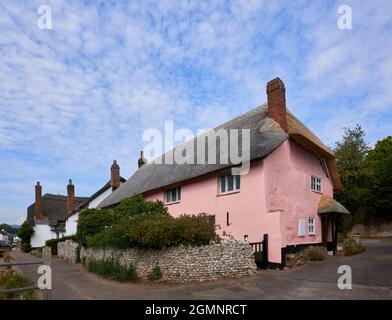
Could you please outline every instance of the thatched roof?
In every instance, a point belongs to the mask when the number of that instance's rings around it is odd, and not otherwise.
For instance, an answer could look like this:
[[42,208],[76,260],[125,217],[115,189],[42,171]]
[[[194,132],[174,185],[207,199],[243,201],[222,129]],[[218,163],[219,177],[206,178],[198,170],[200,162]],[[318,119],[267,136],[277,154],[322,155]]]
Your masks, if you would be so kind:
[[342,187],[337,168],[336,161],[333,152],[315,135],[304,125],[291,113],[287,111],[288,132],[291,138],[292,138],[298,143],[315,154],[324,158],[326,162],[331,179],[333,184],[334,190],[338,191]]
[[[67,196],[62,195],[48,194],[49,193],[42,195],[42,207],[43,215],[47,217],[49,221],[49,225],[56,231],[65,231],[65,222],[68,211],[67,204]],[[34,216],[35,214],[35,202],[27,208],[27,219],[31,226],[35,224]],[[75,197],[75,206],[79,205],[88,199],[87,197]]]
[[338,213],[339,214],[350,214],[348,210],[341,204],[337,201],[331,197],[323,195],[322,196],[319,203],[318,210],[318,214]]
[[[335,165],[333,154],[317,137],[289,112],[287,114],[288,125],[289,129],[287,133],[282,130],[278,124],[268,117],[268,109],[266,103],[245,113],[219,126],[214,129],[239,129],[239,150],[241,150],[241,129],[250,129],[250,161],[264,158],[273,151],[287,139],[291,137],[315,154],[326,158],[326,160],[331,159],[327,164],[335,189],[340,188],[340,182]],[[118,203],[123,199],[137,193],[143,193],[171,185],[233,166],[233,163],[223,164],[219,163],[220,146],[218,141],[216,148],[217,160],[217,164],[189,164],[183,165],[174,163],[169,165],[165,164],[165,155],[163,155],[157,159],[140,167],[128,181],[120,186],[117,190],[107,197],[99,206],[101,208],[113,206]],[[172,154],[177,150],[182,150],[186,145],[191,144],[196,145],[196,138],[182,145],[165,154]],[[208,154],[208,146],[206,143],[206,149],[205,154]],[[196,160],[197,154],[195,146],[194,152]],[[156,164],[157,160],[163,164]]]

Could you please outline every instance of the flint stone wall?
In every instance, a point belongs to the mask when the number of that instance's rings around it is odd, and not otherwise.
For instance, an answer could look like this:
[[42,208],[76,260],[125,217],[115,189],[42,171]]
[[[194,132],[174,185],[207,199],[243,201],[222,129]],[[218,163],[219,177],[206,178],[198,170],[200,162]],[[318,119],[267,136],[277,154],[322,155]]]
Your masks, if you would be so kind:
[[57,255],[58,257],[72,262],[75,263],[77,262],[77,249],[78,245],[77,243],[72,241],[66,240],[67,241],[59,242],[57,245]]
[[143,250],[135,248],[124,250],[113,249],[81,248],[80,259],[87,264],[90,259],[98,260],[113,259],[118,260],[121,265],[134,265],[137,271],[138,277],[142,279],[148,279],[148,276],[156,265],[159,265],[163,275],[161,280],[173,282],[206,281],[227,278],[233,278],[242,277],[251,274],[256,270],[256,266],[251,246],[245,242],[230,241],[198,247],[175,247],[159,250]]

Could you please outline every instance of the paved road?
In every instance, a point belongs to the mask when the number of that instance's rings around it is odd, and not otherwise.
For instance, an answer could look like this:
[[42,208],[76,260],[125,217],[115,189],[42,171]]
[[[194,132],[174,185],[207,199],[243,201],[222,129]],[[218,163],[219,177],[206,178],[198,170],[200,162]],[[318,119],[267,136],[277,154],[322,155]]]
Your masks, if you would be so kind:
[[[54,281],[53,299],[60,299],[378,299],[392,299],[392,240],[373,240],[364,242],[368,249],[364,253],[349,257],[328,257],[327,261],[315,262],[310,262],[303,266],[288,270],[265,270],[247,278],[201,283],[177,284],[131,283],[118,283],[101,278],[84,270],[81,265],[75,265],[56,258],[53,259]],[[337,286],[337,280],[340,275],[336,273],[338,268],[342,264],[352,266],[353,285],[351,290],[340,290]],[[36,279],[36,267],[26,266],[21,269],[27,276]],[[30,255],[21,253],[14,253],[18,261],[30,261],[38,259]]]

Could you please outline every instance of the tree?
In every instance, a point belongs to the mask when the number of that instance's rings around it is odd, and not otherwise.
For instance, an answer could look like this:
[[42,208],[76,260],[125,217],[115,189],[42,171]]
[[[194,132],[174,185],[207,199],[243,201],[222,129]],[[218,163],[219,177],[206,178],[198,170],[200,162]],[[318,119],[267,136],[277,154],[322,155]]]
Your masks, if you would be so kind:
[[369,186],[373,184],[373,177],[371,172],[366,165],[366,157],[370,149],[368,145],[365,141],[365,132],[358,123],[355,128],[344,128],[344,134],[341,140],[336,142],[334,150],[338,168],[343,186],[341,191],[336,194],[336,198],[351,212],[354,223],[361,223],[365,221],[366,217],[373,214],[375,210],[368,206],[371,193]]
[[31,238],[34,234],[34,230],[27,220],[20,226],[20,227],[17,232],[17,236],[21,239],[21,248],[23,252],[27,252],[31,251]]
[[7,224],[0,224],[0,230],[4,230],[9,233],[12,234],[16,234],[16,231],[18,231],[11,226]]
[[374,179],[374,184],[371,189],[372,191],[372,201],[378,218],[385,219],[392,219],[392,136],[388,136],[382,140],[377,142],[374,149],[369,151],[366,161],[367,168],[372,171]]
[[79,214],[77,230],[76,235],[77,242],[82,246],[86,246],[89,238],[98,233],[102,231],[106,228],[112,224],[113,218],[112,212],[107,210],[89,209],[83,209]]

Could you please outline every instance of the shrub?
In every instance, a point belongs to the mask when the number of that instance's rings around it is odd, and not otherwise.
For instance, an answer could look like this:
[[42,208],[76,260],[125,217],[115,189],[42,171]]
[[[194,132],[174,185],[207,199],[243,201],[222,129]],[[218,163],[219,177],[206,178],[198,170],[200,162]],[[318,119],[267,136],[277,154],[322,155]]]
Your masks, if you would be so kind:
[[196,216],[181,216],[175,219],[169,215],[167,209],[162,202],[157,201],[153,202],[144,200],[141,194],[137,194],[121,201],[119,205],[111,211],[104,211],[93,209],[83,210],[79,217],[77,236],[78,243],[84,246],[93,247],[112,247],[119,248],[136,247],[161,249],[159,248],[181,245],[186,245],[197,246],[209,244],[211,240],[215,240],[219,239],[215,231],[215,225],[211,221],[210,216],[203,214]]
[[[0,277],[0,288],[6,289],[21,288],[32,286],[33,282],[19,274],[13,270],[8,270],[4,275]],[[28,290],[28,291],[16,293],[0,294],[0,299],[4,299],[8,300],[17,298],[30,300],[35,298],[35,294],[32,290]]]
[[305,256],[308,260],[313,261],[318,261],[325,260],[327,256],[326,248],[318,246],[308,246],[304,251]]
[[357,243],[353,240],[351,239],[347,239],[343,241],[344,249],[344,255],[348,256],[358,254],[363,252],[367,249],[361,243]]
[[66,240],[76,240],[76,237],[74,236],[69,236],[65,237],[56,239],[51,239],[46,241],[45,244],[46,246],[51,248],[51,251],[52,255],[57,255],[57,246],[59,242],[62,242]]
[[171,222],[175,219],[171,217],[163,215],[159,216],[148,217],[147,216],[143,217],[134,218],[132,222],[128,227],[126,232],[129,238],[131,239],[130,244],[133,246],[144,248],[152,248],[159,249],[163,247],[167,247],[173,245],[173,240],[172,242],[173,234],[173,225]]
[[129,247],[130,240],[128,236],[124,234],[115,226],[111,226],[92,236],[87,238],[87,246],[90,247],[102,247],[100,248],[109,247],[118,248],[123,249]]
[[78,243],[83,246],[87,246],[87,239],[100,232],[113,223],[113,215],[111,211],[94,209],[85,209],[81,211],[78,219],[78,223],[76,237]]
[[148,279],[152,281],[156,281],[161,279],[163,275],[159,265],[157,264],[152,270],[148,276]]
[[132,224],[128,225],[127,233],[129,237],[131,245],[144,248],[151,248],[160,249],[164,247],[183,245],[199,246],[208,244],[213,240],[217,239],[218,237],[215,232],[215,227],[205,215],[193,216],[182,216],[175,218],[165,215],[155,215],[157,216],[141,217],[137,219],[133,219]]
[[134,217],[146,216],[157,215],[168,215],[168,211],[161,201],[146,201],[141,194],[136,194],[128,198],[123,199],[118,206],[116,206],[113,210],[114,219],[117,221],[123,219],[131,219]]
[[20,227],[17,232],[17,236],[21,239],[21,248],[23,252],[30,252],[31,250],[31,238],[34,234],[34,230],[27,220],[20,226]]
[[87,267],[88,271],[96,273],[110,279],[123,282],[124,281],[136,281],[138,277],[137,275],[136,268],[132,265],[126,266],[122,266],[117,259],[111,258],[113,259],[98,260],[92,259],[88,259],[87,263]]
[[208,216],[203,214],[195,216],[185,215],[179,217],[175,219],[174,226],[175,230],[174,235],[179,241],[180,244],[195,246],[207,245],[213,240],[218,240],[218,237],[215,231],[215,225],[211,221]]

